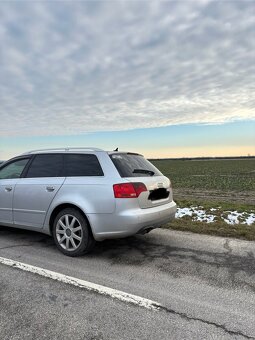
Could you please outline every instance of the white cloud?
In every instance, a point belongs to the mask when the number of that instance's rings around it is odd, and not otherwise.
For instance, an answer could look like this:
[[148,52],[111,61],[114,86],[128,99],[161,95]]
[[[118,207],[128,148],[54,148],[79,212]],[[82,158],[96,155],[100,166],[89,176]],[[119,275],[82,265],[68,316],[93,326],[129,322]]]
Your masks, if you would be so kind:
[[94,131],[127,129],[189,123],[209,124],[246,119],[255,119],[254,79],[255,69],[254,54],[255,48],[254,35],[255,25],[254,4],[248,1],[130,2],[96,2],[5,2],[0,4],[0,37],[1,41],[0,58],[0,136],[70,134]]

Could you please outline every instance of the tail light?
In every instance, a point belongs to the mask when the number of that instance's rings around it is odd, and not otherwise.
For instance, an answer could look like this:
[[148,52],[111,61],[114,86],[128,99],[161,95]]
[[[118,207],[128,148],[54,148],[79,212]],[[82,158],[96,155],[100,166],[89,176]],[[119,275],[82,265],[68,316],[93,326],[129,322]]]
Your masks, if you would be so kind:
[[138,182],[133,182],[135,183],[126,183],[114,184],[113,187],[114,194],[115,198],[137,198],[142,192],[147,191],[147,190],[146,186],[142,183]]

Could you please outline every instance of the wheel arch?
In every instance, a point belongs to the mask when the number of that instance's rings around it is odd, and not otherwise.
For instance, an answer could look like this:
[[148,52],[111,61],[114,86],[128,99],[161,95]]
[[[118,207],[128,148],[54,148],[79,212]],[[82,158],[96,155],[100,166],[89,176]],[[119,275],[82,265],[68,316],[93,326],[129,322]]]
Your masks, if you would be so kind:
[[51,235],[52,235],[53,225],[54,225],[54,221],[58,213],[63,210],[67,208],[73,208],[80,212],[82,214],[86,221],[88,225],[91,234],[93,237],[93,234],[91,226],[88,218],[84,211],[81,208],[74,204],[68,203],[62,203],[55,207],[53,211],[51,213],[49,221],[49,230]]

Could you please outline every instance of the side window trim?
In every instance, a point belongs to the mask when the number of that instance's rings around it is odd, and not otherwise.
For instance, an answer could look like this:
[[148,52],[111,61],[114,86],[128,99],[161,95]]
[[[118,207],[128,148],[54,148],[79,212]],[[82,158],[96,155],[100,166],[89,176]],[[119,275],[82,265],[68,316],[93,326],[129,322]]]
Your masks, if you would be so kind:
[[30,166],[34,158],[34,154],[32,157],[29,157],[30,159],[23,170],[23,172],[21,174],[20,178],[25,178],[29,168],[30,168]]

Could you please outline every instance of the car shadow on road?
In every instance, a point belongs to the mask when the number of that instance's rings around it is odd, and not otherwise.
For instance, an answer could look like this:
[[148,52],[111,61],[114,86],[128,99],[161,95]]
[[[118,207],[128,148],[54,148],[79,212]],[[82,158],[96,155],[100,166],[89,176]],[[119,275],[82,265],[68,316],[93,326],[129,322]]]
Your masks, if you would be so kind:
[[185,246],[176,247],[170,244],[160,244],[156,238],[152,234],[149,236],[137,236],[116,240],[109,240],[99,243],[92,254],[86,255],[89,257],[99,257],[107,260],[113,265],[133,266],[137,267],[148,266],[153,270],[157,270],[175,278],[180,278],[184,276],[188,276],[202,280],[219,287],[246,288],[255,292],[255,258],[253,252],[248,252],[244,256],[233,254],[228,238],[225,242],[224,247],[221,252],[215,252],[204,249],[200,250]]
[[[247,288],[255,292],[255,260],[254,253],[250,252],[240,255],[233,254],[229,240],[230,239],[226,239],[223,249],[218,252],[206,250],[206,248],[196,249],[187,246],[187,243],[184,248],[180,242],[180,246],[174,246],[165,242],[161,242],[152,234],[142,236],[138,235],[122,239],[106,240],[101,242],[97,242],[95,247],[91,253],[84,255],[84,261],[90,261],[96,259],[100,259],[111,266],[133,266],[134,270],[144,267],[149,267],[153,270],[157,270],[170,276],[176,278],[187,276],[196,277],[221,287],[227,284],[236,287],[240,287]],[[15,241],[16,246],[22,246],[36,245],[43,248],[50,248],[50,252],[58,252],[51,237],[34,232],[19,229],[0,227],[0,237],[5,235],[5,239]],[[0,248],[0,250],[8,247]]]
[[[54,241],[53,240],[50,236],[36,232],[17,228],[7,227],[0,226],[0,238],[5,237],[6,244],[9,240],[11,243],[16,242],[18,243],[15,246],[21,246],[21,244],[33,245],[34,243],[38,243],[42,245],[42,246],[51,247],[55,247]],[[12,247],[12,245],[8,246],[9,245],[1,247],[0,248],[0,249],[4,249],[10,247]]]

